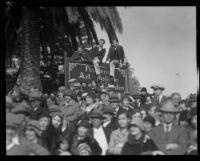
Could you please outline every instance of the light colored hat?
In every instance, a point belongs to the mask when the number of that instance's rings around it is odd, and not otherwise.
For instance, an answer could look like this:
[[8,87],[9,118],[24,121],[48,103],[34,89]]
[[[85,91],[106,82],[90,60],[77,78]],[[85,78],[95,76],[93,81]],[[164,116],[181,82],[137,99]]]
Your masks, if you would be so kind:
[[66,90],[65,86],[60,86],[58,89],[58,91],[65,91]]
[[180,112],[179,108],[176,108],[171,100],[167,100],[169,101],[163,103],[161,108],[160,109],[161,112],[177,113]]
[[164,90],[165,90],[165,87],[159,84],[155,84],[150,87],[155,90],[157,89]]
[[135,125],[143,131],[145,130],[144,125],[144,123],[142,119],[138,117],[134,117],[136,118],[133,118],[129,124],[129,128],[133,126],[134,125]]
[[71,79],[67,82],[70,83],[74,83],[78,80],[76,79]]
[[109,84],[107,88],[109,90],[114,90],[115,88],[116,87],[112,84]]

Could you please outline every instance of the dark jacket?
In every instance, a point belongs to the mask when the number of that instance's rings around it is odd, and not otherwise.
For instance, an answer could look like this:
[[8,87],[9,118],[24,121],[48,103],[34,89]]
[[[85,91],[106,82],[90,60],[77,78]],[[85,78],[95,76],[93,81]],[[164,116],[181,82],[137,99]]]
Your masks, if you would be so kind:
[[38,144],[33,143],[29,141],[25,138],[23,137],[19,137],[19,144],[18,146],[16,145],[6,152],[6,155],[28,155],[32,154],[37,155],[49,155],[49,152],[44,148]]
[[49,125],[45,131],[43,133],[42,131],[41,138],[41,144],[42,146],[47,148],[47,149],[50,153],[51,154],[55,154],[56,151],[58,147],[58,133],[52,125]]
[[[121,45],[118,45],[116,55],[117,53],[118,60],[122,62],[123,64],[125,56],[123,48]],[[110,61],[115,60],[113,59],[115,52],[114,46],[111,46],[108,53],[106,60],[107,62],[110,58]]]
[[128,137],[128,140],[123,147],[122,150],[121,154],[124,155],[141,155],[145,153],[149,155],[151,155],[151,152],[155,150],[158,150],[157,146],[155,144],[152,139],[148,138],[149,139],[145,139],[145,135],[143,133],[143,136],[138,140],[137,141],[130,138],[130,134]]
[[[188,143],[188,137],[186,132],[184,128],[180,126],[174,125],[172,125],[172,128],[169,135],[169,137],[167,140],[164,130],[164,126],[165,125],[161,124],[160,125],[153,128],[151,132],[151,138],[152,138],[159,149],[159,150],[163,151],[166,155],[183,155],[186,151]],[[175,143],[179,144],[179,147],[177,149],[171,150],[167,150],[165,149],[167,144],[169,144],[170,143]]]
[[92,58],[98,57],[98,59],[102,62],[103,57],[104,58],[106,51],[106,50],[104,47],[100,52],[98,47],[94,47],[91,51],[90,49],[90,52],[92,56]]
[[48,113],[48,110],[45,108],[41,106],[40,106],[34,111],[33,109],[30,115],[30,119],[33,120],[38,120],[40,115],[44,113]]
[[103,128],[107,141],[108,144],[110,141],[110,137],[112,132],[118,128],[115,122],[115,120],[112,120],[105,128],[103,125]]

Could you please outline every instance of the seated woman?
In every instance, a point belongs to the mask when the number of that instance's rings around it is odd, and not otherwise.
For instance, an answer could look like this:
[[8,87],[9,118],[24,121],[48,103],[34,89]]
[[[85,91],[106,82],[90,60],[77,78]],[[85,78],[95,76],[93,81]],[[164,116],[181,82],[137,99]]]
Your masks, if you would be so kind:
[[151,138],[146,135],[145,134],[144,130],[145,132],[144,124],[142,120],[143,119],[137,118],[133,118],[130,123],[129,126],[129,133],[128,140],[123,147],[122,150],[121,154],[124,155],[156,155],[160,154],[160,155],[164,154],[160,151],[156,151],[159,149],[157,147]]
[[79,152],[78,146],[81,141],[88,137],[90,137],[87,139],[89,139],[92,146],[91,147],[94,151],[95,155],[100,155],[102,151],[99,145],[95,139],[91,136],[90,131],[91,126],[89,122],[86,120],[82,120],[78,125],[77,134],[75,134],[72,140],[71,144],[71,148],[70,148],[72,155],[77,155],[81,154]]
[[120,155],[121,153],[122,148],[127,140],[129,132],[128,129],[128,124],[130,119],[129,118],[128,112],[124,110],[120,112],[117,117],[118,119],[118,124],[119,128],[118,129],[113,131],[111,134],[109,145],[109,146],[108,150],[109,154],[116,155]]

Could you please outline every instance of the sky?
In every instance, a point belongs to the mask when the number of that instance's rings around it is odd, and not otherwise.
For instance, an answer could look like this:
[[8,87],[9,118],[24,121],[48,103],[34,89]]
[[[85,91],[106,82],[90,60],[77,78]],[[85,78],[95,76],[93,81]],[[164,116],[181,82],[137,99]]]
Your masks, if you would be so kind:
[[[196,7],[178,7],[172,6],[170,7],[117,7],[123,24],[123,33],[121,34],[117,33],[119,44],[124,47],[125,54],[132,68],[134,68],[134,74],[139,80],[141,87],[146,87],[148,92],[151,93],[154,91],[150,88],[151,85],[159,83],[165,87],[164,94],[170,96],[172,92],[177,92],[181,93],[183,99],[191,93],[197,93],[198,83],[199,80],[197,74],[196,51]],[[109,40],[106,32],[101,30],[99,25],[97,23],[95,26],[98,38],[103,38],[106,42],[105,47],[107,51],[104,59],[105,61],[110,45]]]

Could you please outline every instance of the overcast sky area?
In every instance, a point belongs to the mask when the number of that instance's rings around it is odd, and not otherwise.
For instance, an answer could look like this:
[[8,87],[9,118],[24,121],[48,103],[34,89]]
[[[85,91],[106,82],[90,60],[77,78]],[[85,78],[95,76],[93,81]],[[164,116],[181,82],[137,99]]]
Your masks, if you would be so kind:
[[[141,87],[146,87],[149,93],[153,92],[150,86],[156,83],[162,84],[166,88],[164,94],[168,96],[173,92],[180,92],[184,99],[189,93],[196,93],[198,88],[196,54],[196,7],[130,7],[126,8],[122,7],[117,7],[122,20],[123,28],[122,36],[117,32],[119,42],[124,48],[125,53],[132,68],[134,68],[134,76],[136,76],[140,82]],[[101,30],[99,25],[95,25],[97,33],[99,38],[104,38],[106,42],[105,47],[107,51],[104,59],[106,58],[110,45],[107,34]]]

